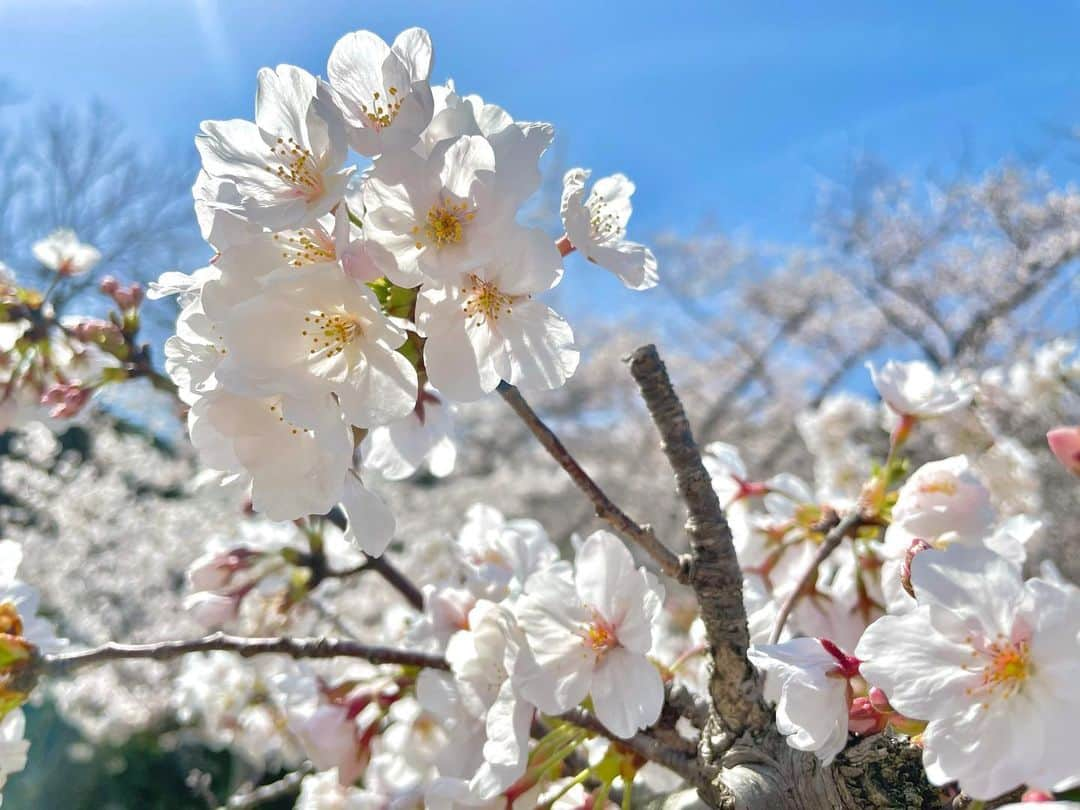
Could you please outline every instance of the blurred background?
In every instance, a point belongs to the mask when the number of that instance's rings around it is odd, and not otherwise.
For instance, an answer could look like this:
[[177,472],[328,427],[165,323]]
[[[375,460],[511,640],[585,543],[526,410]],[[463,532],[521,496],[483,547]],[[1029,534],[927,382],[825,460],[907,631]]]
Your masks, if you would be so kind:
[[[1007,4],[728,3],[550,2],[515,6],[493,2],[277,2],[273,0],[0,0],[0,258],[25,285],[48,283],[29,246],[57,227],[70,227],[104,254],[98,269],[55,299],[61,311],[98,315],[100,276],[148,282],[167,269],[195,270],[211,258],[196,229],[189,191],[199,165],[192,141],[202,119],[251,118],[257,68],[291,62],[320,75],[336,39],[362,27],[389,39],[409,25],[429,28],[437,50],[434,78],[503,105],[516,119],[552,121],[558,135],[530,216],[557,236],[561,173],[574,165],[627,174],[638,184],[630,236],[653,246],[660,260],[661,286],[639,295],[572,255],[556,298],[585,350],[583,366],[567,388],[535,402],[615,499],[677,543],[682,516],[620,358],[640,343],[657,341],[687,399],[698,439],[737,443],[757,479],[786,470],[810,481],[821,499],[848,496],[886,441],[863,363],[897,357],[963,370],[982,383],[980,414],[966,430],[927,431],[915,452],[927,458],[976,449],[1000,510],[1045,517],[1036,557],[1052,557],[1074,580],[1080,573],[1076,485],[1053,463],[1042,439],[1048,426],[1080,419],[1080,372],[1074,343],[1080,323],[1080,62],[1076,48],[1080,9],[1075,3]],[[27,546],[23,577],[39,586],[64,635],[83,643],[196,633],[180,609],[184,570],[209,536],[236,533],[244,519],[226,495],[193,486],[196,468],[172,404],[146,387],[133,386],[107,399],[77,425],[27,423],[0,436],[0,533]],[[186,779],[193,770],[211,775],[214,785],[235,785],[259,776],[213,741],[181,727],[164,668],[107,668],[46,700],[31,716],[32,765],[4,790],[9,808],[204,808],[214,803]],[[509,515],[537,517],[560,541],[591,526],[591,508],[496,401],[461,409],[459,469],[447,480],[424,475],[385,491],[402,517],[401,537],[456,530],[467,505],[486,500]],[[156,357],[177,313],[171,301],[144,306]],[[813,429],[841,412],[844,436]]]

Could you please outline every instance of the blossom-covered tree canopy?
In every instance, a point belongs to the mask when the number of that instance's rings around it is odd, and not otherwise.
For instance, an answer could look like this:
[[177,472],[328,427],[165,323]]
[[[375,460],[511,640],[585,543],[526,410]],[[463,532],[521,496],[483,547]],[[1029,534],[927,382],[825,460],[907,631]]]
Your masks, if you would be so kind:
[[[0,786],[36,756],[23,705],[46,694],[92,738],[122,738],[171,718],[211,748],[226,749],[263,783],[223,800],[231,808],[293,795],[300,810],[651,807],[785,808],[988,807],[1015,801],[1067,806],[1080,795],[1080,765],[1072,739],[1080,722],[1080,589],[1040,553],[1046,534],[1075,519],[1080,469],[1080,361],[1074,341],[1054,339],[1010,364],[964,364],[998,317],[926,308],[950,354],[881,304],[883,322],[925,348],[922,360],[873,357],[859,386],[874,398],[829,390],[793,412],[780,379],[745,421],[771,440],[724,434],[730,403],[754,377],[768,381],[767,356],[753,357],[745,382],[717,390],[709,365],[676,339],[669,366],[688,396],[681,400],[655,345],[634,349],[624,370],[645,407],[625,406],[606,379],[549,424],[578,415],[582,448],[611,447],[608,457],[575,454],[528,401],[545,402],[614,355],[550,307],[576,253],[638,292],[666,284],[665,254],[627,237],[635,184],[621,173],[592,180],[589,169],[565,171],[553,233],[527,217],[555,129],[433,80],[436,50],[427,31],[410,27],[389,43],[367,30],[345,34],[329,53],[325,79],[290,64],[259,70],[253,120],[205,121],[195,141],[202,164],[193,186],[196,217],[213,258],[190,273],[167,271],[148,288],[103,278],[106,319],[57,314],[53,294],[104,258],[69,228],[43,236],[32,253],[53,281],[41,292],[6,274],[0,281],[0,427],[20,437],[3,472],[30,494],[53,479],[54,427],[100,424],[92,404],[107,391],[148,382],[184,418],[193,455],[140,463],[128,441],[103,430],[104,471],[60,468],[84,493],[54,507],[64,534],[98,516],[156,524],[154,547],[107,549],[135,572],[142,552],[184,564],[184,586],[150,636],[128,644],[86,616],[54,615],[32,581],[59,570],[80,599],[112,563],[86,562],[8,539],[0,542]],[[1034,451],[1009,433],[1021,413],[1034,424],[1069,517],[1042,508]],[[180,310],[159,364],[141,329],[145,302],[175,297]],[[1070,260],[1072,242],[1050,255],[1026,243],[1028,274]],[[780,338],[795,334],[819,314],[810,305],[781,313]],[[165,505],[116,507],[134,476]],[[1072,207],[1053,200],[1026,220],[1066,220]],[[807,452],[787,471],[779,463],[797,439]],[[536,439],[533,456],[513,456],[512,441]],[[880,346],[868,344],[846,361],[855,370]],[[131,598],[167,600],[160,582]],[[449,488],[456,478],[475,482],[466,499]],[[194,478],[205,505],[184,501]],[[524,507],[552,503],[541,522]]]

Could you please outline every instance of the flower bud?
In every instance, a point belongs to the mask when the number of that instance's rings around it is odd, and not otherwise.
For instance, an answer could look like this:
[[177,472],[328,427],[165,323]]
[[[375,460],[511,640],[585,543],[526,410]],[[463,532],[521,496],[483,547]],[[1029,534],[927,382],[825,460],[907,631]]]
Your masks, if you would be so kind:
[[92,391],[76,383],[53,383],[42,395],[40,402],[44,405],[51,405],[50,416],[55,419],[72,418],[79,413],[91,397]]
[[192,562],[187,571],[188,582],[194,591],[209,591],[218,590],[229,585],[236,573],[250,567],[258,553],[245,548],[238,548],[225,552],[204,554]]
[[915,595],[911,581],[911,567],[914,557],[921,552],[933,548],[930,544],[922,539],[916,537],[912,542],[905,554],[901,570],[901,583],[905,591],[914,599]]
[[1047,439],[1050,449],[1063,466],[1075,475],[1080,476],[1080,426],[1055,428],[1047,433]]
[[119,283],[117,279],[111,275],[107,275],[100,281],[99,288],[103,294],[111,296],[119,289]]
[[883,731],[888,722],[888,716],[879,712],[868,697],[855,697],[849,709],[849,719],[848,726],[851,733],[862,736],[866,736]]
[[240,598],[206,591],[202,591],[190,595],[184,599],[183,606],[199,624],[208,629],[217,629],[236,618],[239,610]]

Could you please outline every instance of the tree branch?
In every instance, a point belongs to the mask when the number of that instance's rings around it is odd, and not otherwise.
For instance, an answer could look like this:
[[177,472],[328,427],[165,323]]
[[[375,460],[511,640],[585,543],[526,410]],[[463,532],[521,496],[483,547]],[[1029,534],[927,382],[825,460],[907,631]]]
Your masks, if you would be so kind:
[[713,708],[719,720],[722,732],[716,738],[741,735],[745,731],[762,731],[771,725],[771,714],[762,702],[761,685],[746,655],[750,643],[743,599],[743,578],[728,525],[692,434],[687,416],[654,345],[648,345],[635,350],[630,359],[630,369],[661,437],[661,446],[675,474],[678,490],[688,510],[687,530],[692,555],[691,582],[699,601],[714,662],[710,686]]
[[450,668],[442,656],[419,651],[364,644],[355,641],[320,637],[306,638],[273,637],[257,638],[233,636],[220,632],[197,639],[136,644],[107,643],[91,649],[45,655],[40,660],[40,672],[49,675],[62,675],[89,665],[120,660],[142,659],[166,661],[191,653],[215,651],[229,651],[246,658],[264,654],[281,654],[300,659],[321,659],[337,657],[362,658],[374,664],[393,664],[446,670]]
[[248,791],[234,795],[218,810],[247,810],[272,801],[293,795],[299,792],[303,779],[315,770],[311,763],[305,763],[301,768],[284,776],[275,782],[260,786]]
[[498,388],[499,393],[553,458],[558,462],[578,487],[594,505],[596,516],[609,524],[619,535],[643,548],[656,562],[664,573],[684,584],[689,582],[689,571],[683,560],[664,545],[656,536],[651,527],[640,525],[621,510],[584,470],[550,428],[543,422],[516,388],[503,381]]
[[[424,598],[420,589],[399,569],[390,562],[385,555],[376,557],[370,556],[365,564],[365,568],[375,571],[389,584],[393,587],[418,611],[422,611],[424,606]],[[343,532],[346,527],[347,523],[344,513],[339,507],[335,507],[326,515],[326,519]]]
[[826,535],[810,563],[800,577],[794,589],[786,598],[779,609],[774,627],[770,636],[769,643],[774,645],[778,641],[784,626],[795,605],[814,576],[818,568],[849,534],[861,524],[862,516],[860,509],[856,507],[846,514]]
[[575,708],[558,716],[560,719],[609,739],[649,761],[653,761],[664,766],[678,774],[695,786],[702,784],[704,778],[694,758],[674,750],[646,734],[640,733],[628,739],[618,737],[605,727],[593,713],[581,708]]

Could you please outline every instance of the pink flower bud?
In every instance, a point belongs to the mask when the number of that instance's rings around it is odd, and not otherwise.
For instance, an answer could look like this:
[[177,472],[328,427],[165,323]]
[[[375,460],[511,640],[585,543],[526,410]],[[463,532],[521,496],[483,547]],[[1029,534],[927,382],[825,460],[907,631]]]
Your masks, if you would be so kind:
[[1075,475],[1080,476],[1080,426],[1064,426],[1053,429],[1047,433],[1047,440],[1051,450],[1063,466]]
[[849,731],[857,735],[866,736],[883,731],[887,724],[889,718],[877,711],[868,697],[857,697],[852,701],[849,711]]
[[184,608],[189,611],[196,622],[208,629],[216,629],[221,627],[237,617],[241,597],[225,595],[206,591],[201,591],[187,596],[183,603]]
[[912,542],[905,554],[901,569],[901,583],[905,591],[914,599],[915,595],[911,581],[911,568],[912,562],[916,555],[933,547],[923,539],[916,538]]
[[245,548],[238,548],[225,552],[205,554],[193,561],[187,572],[188,582],[194,591],[206,591],[219,590],[229,585],[237,572],[249,568],[254,560],[260,554]]
[[76,383],[61,383],[57,382],[50,386],[42,395],[40,402],[44,405],[51,405],[50,416],[55,419],[71,418],[77,415],[89,400],[93,392]]
[[109,274],[100,281],[99,288],[104,294],[112,296],[120,286],[118,280]]

